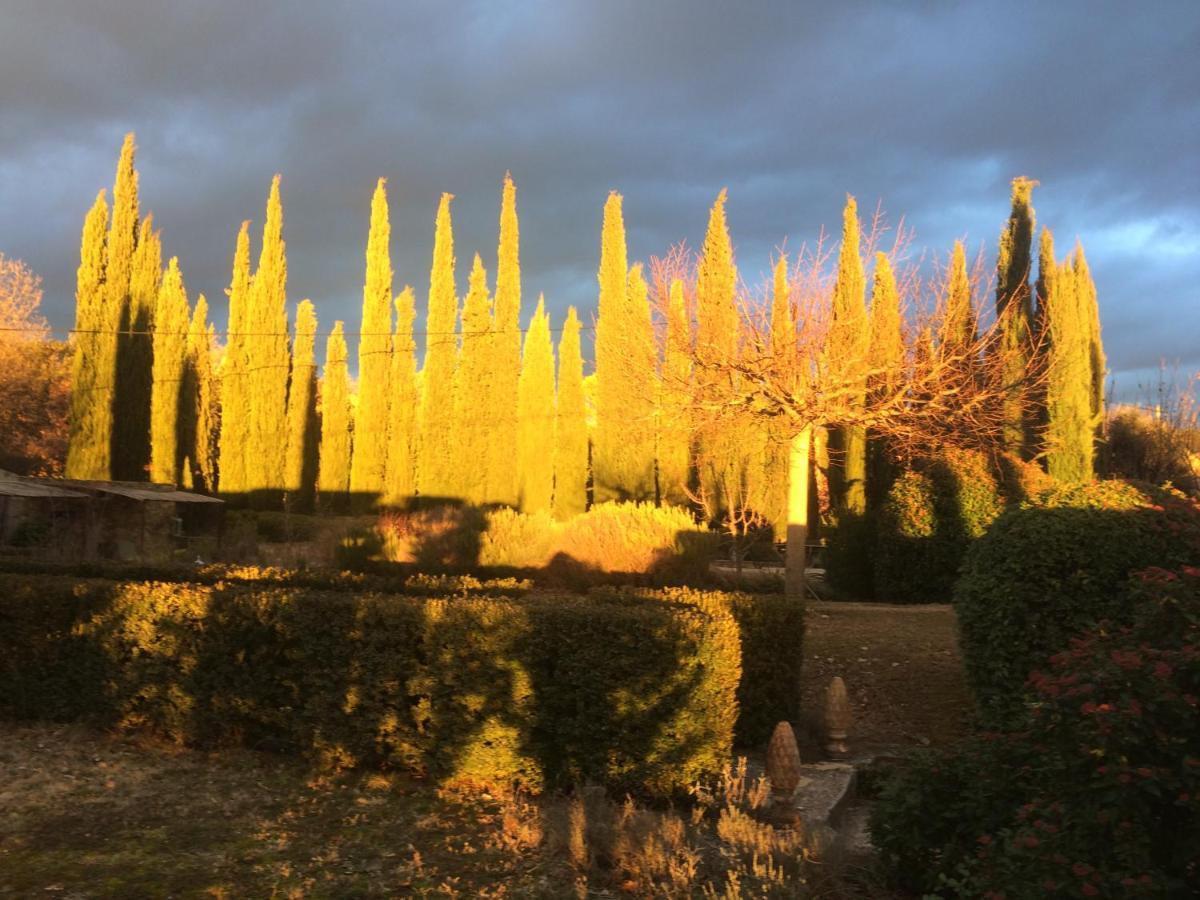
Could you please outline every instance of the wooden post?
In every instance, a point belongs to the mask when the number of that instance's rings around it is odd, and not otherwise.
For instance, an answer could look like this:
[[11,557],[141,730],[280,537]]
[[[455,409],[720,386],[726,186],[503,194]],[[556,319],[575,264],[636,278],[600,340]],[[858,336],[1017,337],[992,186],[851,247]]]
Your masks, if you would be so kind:
[[804,600],[806,586],[805,573],[808,536],[809,472],[813,429],[813,425],[806,425],[791,441],[789,453],[789,474],[787,540],[785,579],[785,592],[788,597],[797,600]]

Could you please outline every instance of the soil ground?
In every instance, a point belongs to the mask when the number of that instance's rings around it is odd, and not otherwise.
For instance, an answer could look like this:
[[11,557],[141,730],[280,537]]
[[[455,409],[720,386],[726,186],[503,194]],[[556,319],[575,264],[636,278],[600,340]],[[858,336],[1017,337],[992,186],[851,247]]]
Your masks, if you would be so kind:
[[[397,774],[350,773],[333,777],[315,776],[298,761],[241,750],[210,754],[175,749],[140,740],[107,736],[72,726],[0,724],[0,897],[117,898],[166,897],[562,897],[574,894],[569,868],[544,849],[537,812],[523,802],[478,794],[468,796],[439,790],[425,781]],[[950,740],[964,731],[970,710],[956,647],[953,612],[946,606],[902,607],[818,602],[810,605],[804,681],[805,756],[813,758],[823,690],[834,673],[846,679],[856,715],[853,748],[861,753]]]

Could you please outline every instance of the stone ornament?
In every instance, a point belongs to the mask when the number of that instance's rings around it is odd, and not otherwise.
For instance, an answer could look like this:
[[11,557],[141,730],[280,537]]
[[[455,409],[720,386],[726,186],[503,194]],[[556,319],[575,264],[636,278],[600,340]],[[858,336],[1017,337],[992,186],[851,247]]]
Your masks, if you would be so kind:
[[826,751],[833,758],[845,758],[849,753],[848,738],[852,723],[851,707],[845,683],[840,676],[835,676],[831,681],[826,694],[825,722],[827,733]]
[[773,799],[778,800],[787,800],[793,795],[801,781],[801,761],[795,736],[791,725],[785,721],[781,721],[776,726],[769,743],[766,756],[766,774],[771,784]]

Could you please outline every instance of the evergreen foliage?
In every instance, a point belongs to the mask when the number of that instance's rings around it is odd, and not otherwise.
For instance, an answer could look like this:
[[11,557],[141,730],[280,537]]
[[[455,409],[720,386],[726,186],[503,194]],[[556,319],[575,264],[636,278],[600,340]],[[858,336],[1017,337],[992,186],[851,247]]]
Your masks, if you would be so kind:
[[1031,331],[1033,322],[1033,314],[1029,281],[1031,265],[1031,249],[1036,217],[1031,202],[1032,191],[1038,182],[1019,176],[1012,183],[1012,212],[1000,239],[997,267],[996,312],[1002,324],[999,351],[1005,367],[1003,377],[1007,392],[1003,407],[1005,425],[1004,444],[1006,450],[1028,457],[1032,449],[1026,435],[1031,421],[1025,399],[1030,362]]
[[1089,481],[1093,474],[1095,420],[1092,414],[1092,363],[1090,341],[1090,309],[1072,264],[1068,262],[1056,268],[1052,279],[1044,279],[1048,293],[1044,299],[1044,342],[1046,347],[1045,454],[1047,471],[1053,478],[1067,482]]
[[385,499],[387,505],[399,505],[408,501],[416,492],[416,473],[420,396],[417,379],[413,325],[415,318],[415,304],[412,289],[407,285],[395,299],[396,323],[392,343],[391,395],[387,425],[388,443]]
[[[860,249],[861,241],[856,199],[848,195],[843,217],[843,237],[832,301],[832,315],[829,338],[830,365],[840,383],[850,386],[862,384],[861,393],[852,393],[848,401],[852,409],[865,406],[867,364],[870,342],[870,327],[866,309],[865,280]],[[834,446],[839,455],[837,505],[843,516],[863,516],[866,511],[866,432],[862,425],[844,425],[833,430]]]
[[117,386],[115,395],[113,461],[114,477],[124,480],[144,480],[147,476],[150,453],[150,416],[152,372],[154,315],[162,275],[161,236],[153,230],[153,216],[148,215],[141,223],[132,261],[128,304],[122,311],[118,347]]
[[314,305],[307,298],[298,305],[295,326],[295,337],[292,350],[291,379],[288,400],[288,438],[285,483],[289,507],[298,510],[311,510],[317,473],[319,425],[316,410],[317,366],[315,356],[315,335],[318,328]]
[[[899,295],[892,266],[886,253],[876,253],[869,320],[868,395],[878,399],[892,397],[904,378],[905,350],[902,329]],[[894,450],[887,441],[877,436],[868,436],[867,496],[869,508],[876,508],[890,490],[895,474]]]
[[378,498],[383,494],[386,472],[387,432],[377,424],[387,422],[390,395],[392,310],[392,272],[389,247],[390,229],[385,182],[381,177],[377,184],[372,201],[367,249],[361,332],[358,347],[358,402],[355,414],[362,426],[355,429],[350,485],[351,494],[365,503],[368,498]]
[[346,503],[350,480],[351,443],[351,408],[346,346],[343,323],[337,320],[327,340],[325,365],[321,386],[321,431],[318,478],[318,491],[322,508],[328,510],[343,509]]
[[208,321],[208,304],[205,295],[199,294],[187,333],[184,378],[184,393],[181,401],[184,421],[186,465],[183,472],[184,483],[209,493],[214,492],[217,478],[219,423],[219,390],[212,361],[215,338],[213,328]]
[[1107,363],[1102,341],[1100,317],[1095,284],[1092,279],[1082,244],[1077,241],[1072,263],[1072,269],[1082,309],[1081,314],[1087,329],[1088,356],[1091,375],[1091,411],[1095,428],[1099,429],[1103,420],[1105,405],[1105,383]]
[[971,287],[966,264],[965,250],[962,240],[955,241],[946,287],[945,306],[941,329],[941,342],[943,355],[953,359],[961,359],[955,367],[967,377],[973,377],[978,363],[970,355],[970,350],[977,342],[977,322],[971,296]]
[[[771,524],[775,542],[784,542],[787,537],[791,435],[785,422],[773,420],[766,424],[767,437],[764,456],[763,513]],[[790,297],[787,256],[781,255],[773,269],[773,288],[771,312],[771,352],[779,360],[780,367],[786,367],[796,352],[796,322]]]
[[428,497],[459,497],[454,447],[454,374],[457,352],[456,324],[457,316],[457,298],[455,284],[455,264],[450,206],[454,195],[443,193],[437,214],[426,324],[426,352],[422,371],[421,436],[419,451],[418,476],[419,494]]
[[461,314],[461,347],[455,373],[453,426],[455,435],[451,442],[451,449],[456,455],[454,466],[461,498],[476,505],[485,501],[488,487],[488,466],[494,458],[492,442],[496,440],[496,433],[488,428],[495,423],[490,405],[496,398],[492,383],[494,339],[503,337],[492,333],[492,306],[487,287],[487,276],[479,255],[475,254],[469,280],[469,286]]
[[179,484],[182,459],[187,450],[180,442],[181,422],[180,418],[190,316],[185,289],[177,258],[172,256],[161,284],[155,314],[151,410],[151,440],[150,481],[158,483]]
[[554,464],[554,515],[561,520],[568,520],[585,512],[587,505],[588,462],[589,448],[586,405],[583,383],[583,365],[580,336],[581,325],[574,307],[569,307],[559,344]]
[[519,226],[516,209],[516,190],[510,174],[506,173],[503,187],[499,229],[499,242],[491,346],[491,397],[486,419],[489,434],[486,465],[487,481],[487,498],[489,502],[516,505],[519,499],[519,485],[516,454],[511,451],[517,444],[518,383],[521,367],[521,287],[519,253]]
[[539,296],[538,304],[525,339],[518,393],[518,469],[520,477],[520,510],[525,513],[548,513],[552,507],[554,480],[555,421],[556,417],[554,360],[548,315],[545,310],[544,298]]
[[219,449],[219,485],[221,492],[227,495],[241,495],[247,491],[246,455],[249,436],[250,402],[250,375],[248,369],[248,353],[249,339],[246,333],[249,316],[250,288],[249,253],[249,221],[243,221],[237,235],[230,287],[226,291],[229,300],[228,329],[220,373],[221,385],[221,433]]
[[657,450],[658,477],[660,497],[664,504],[683,505],[689,504],[689,481],[691,473],[691,430],[688,413],[692,371],[692,343],[691,326],[686,307],[683,282],[673,278],[669,290],[659,409],[659,423]]
[[110,451],[112,427],[112,399],[107,374],[115,364],[116,336],[104,333],[117,324],[108,313],[105,297],[106,232],[108,225],[108,206],[104,191],[100,190],[85,219],[81,242],[81,260],[77,271],[76,308],[68,445],[65,473],[69,479],[106,479],[110,477]]
[[284,465],[287,443],[286,412],[290,362],[286,305],[286,264],[285,247],[282,235],[283,215],[280,197],[280,177],[273,178],[268,199],[259,262],[251,284],[246,318],[244,322],[248,381],[249,413],[245,459],[247,478],[246,490],[268,501],[284,488]]

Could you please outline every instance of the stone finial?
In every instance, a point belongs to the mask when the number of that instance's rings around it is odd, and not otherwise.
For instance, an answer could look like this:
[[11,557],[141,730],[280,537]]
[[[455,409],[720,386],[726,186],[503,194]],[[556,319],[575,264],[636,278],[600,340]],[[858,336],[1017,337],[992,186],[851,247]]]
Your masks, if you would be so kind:
[[766,774],[771,784],[773,798],[777,800],[789,800],[799,785],[801,778],[801,761],[793,729],[787,721],[780,721],[775,728],[768,746],[766,756]]
[[832,758],[842,758],[850,754],[847,742],[852,722],[852,716],[849,698],[844,681],[840,676],[835,676],[831,681],[826,694],[825,720],[827,739],[825,749]]

